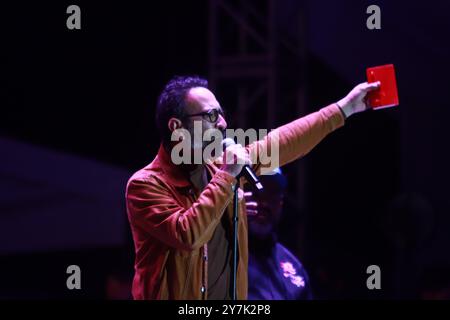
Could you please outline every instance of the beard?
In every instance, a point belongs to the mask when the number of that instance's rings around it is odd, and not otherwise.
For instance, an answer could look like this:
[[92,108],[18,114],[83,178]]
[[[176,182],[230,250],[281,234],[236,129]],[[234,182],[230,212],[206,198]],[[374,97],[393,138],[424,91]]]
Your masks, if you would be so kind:
[[[191,146],[192,154],[201,153],[206,159],[202,160],[210,159],[214,159],[222,155],[223,151],[222,145],[222,141],[225,135],[225,130],[221,130],[213,128],[206,128],[203,125],[200,131],[198,127],[189,126],[188,131],[191,137]],[[205,150],[208,151],[205,155]]]

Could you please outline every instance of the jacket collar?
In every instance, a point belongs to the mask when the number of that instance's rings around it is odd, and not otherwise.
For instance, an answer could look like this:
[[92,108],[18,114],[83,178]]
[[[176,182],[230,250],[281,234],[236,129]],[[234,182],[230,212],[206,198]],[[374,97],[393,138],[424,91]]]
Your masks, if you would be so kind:
[[[164,175],[167,179],[168,183],[176,187],[181,188],[191,187],[192,185],[187,172],[183,171],[181,166],[174,164],[171,159],[170,155],[161,144],[158,152],[157,159],[158,163],[162,170]],[[219,169],[215,164],[211,162],[207,162],[205,165],[207,169],[212,177]]]

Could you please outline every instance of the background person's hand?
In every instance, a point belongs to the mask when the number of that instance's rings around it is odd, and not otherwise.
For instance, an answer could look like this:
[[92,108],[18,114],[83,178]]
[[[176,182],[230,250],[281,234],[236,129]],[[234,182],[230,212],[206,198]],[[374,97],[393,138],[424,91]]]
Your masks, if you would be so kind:
[[258,214],[258,209],[257,211],[258,205],[258,204],[253,197],[253,193],[251,192],[244,192],[244,197],[246,204],[246,211],[247,215],[249,215],[254,216]]
[[367,104],[367,94],[371,91],[378,89],[380,86],[380,81],[372,83],[363,82],[359,84],[351,90],[349,94],[338,102],[338,104],[343,112],[347,118],[353,114],[364,111],[371,107]]

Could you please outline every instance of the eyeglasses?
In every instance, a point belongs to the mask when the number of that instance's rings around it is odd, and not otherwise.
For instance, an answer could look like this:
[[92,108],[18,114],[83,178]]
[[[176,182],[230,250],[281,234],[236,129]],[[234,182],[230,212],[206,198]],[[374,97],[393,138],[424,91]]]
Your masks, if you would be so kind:
[[219,117],[219,115],[224,116],[224,111],[220,109],[210,109],[212,110],[208,110],[208,111],[195,114],[187,115],[185,117],[201,116],[206,120],[212,123],[216,123]]

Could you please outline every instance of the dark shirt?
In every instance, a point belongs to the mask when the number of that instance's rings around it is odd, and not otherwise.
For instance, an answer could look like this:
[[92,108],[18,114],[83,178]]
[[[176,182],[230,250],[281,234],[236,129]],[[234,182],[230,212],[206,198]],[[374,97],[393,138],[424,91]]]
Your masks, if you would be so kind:
[[[212,237],[208,243],[208,300],[230,300],[231,298],[230,292],[231,272],[231,249],[229,239],[229,227],[228,222],[225,217],[222,217],[221,221],[217,226]],[[212,178],[205,168],[203,172],[191,172],[191,180],[195,187],[200,191],[204,189],[211,179]]]
[[208,243],[208,300],[227,300],[231,299],[230,292],[231,264],[231,255],[228,237],[227,226],[228,222],[222,218],[221,222],[217,226],[213,236]]
[[309,278],[306,271],[298,259],[286,248],[279,243],[275,243],[268,254],[258,254],[258,251],[254,251],[250,250],[248,280],[249,287],[248,296],[248,300],[312,300],[312,294],[309,282]]

